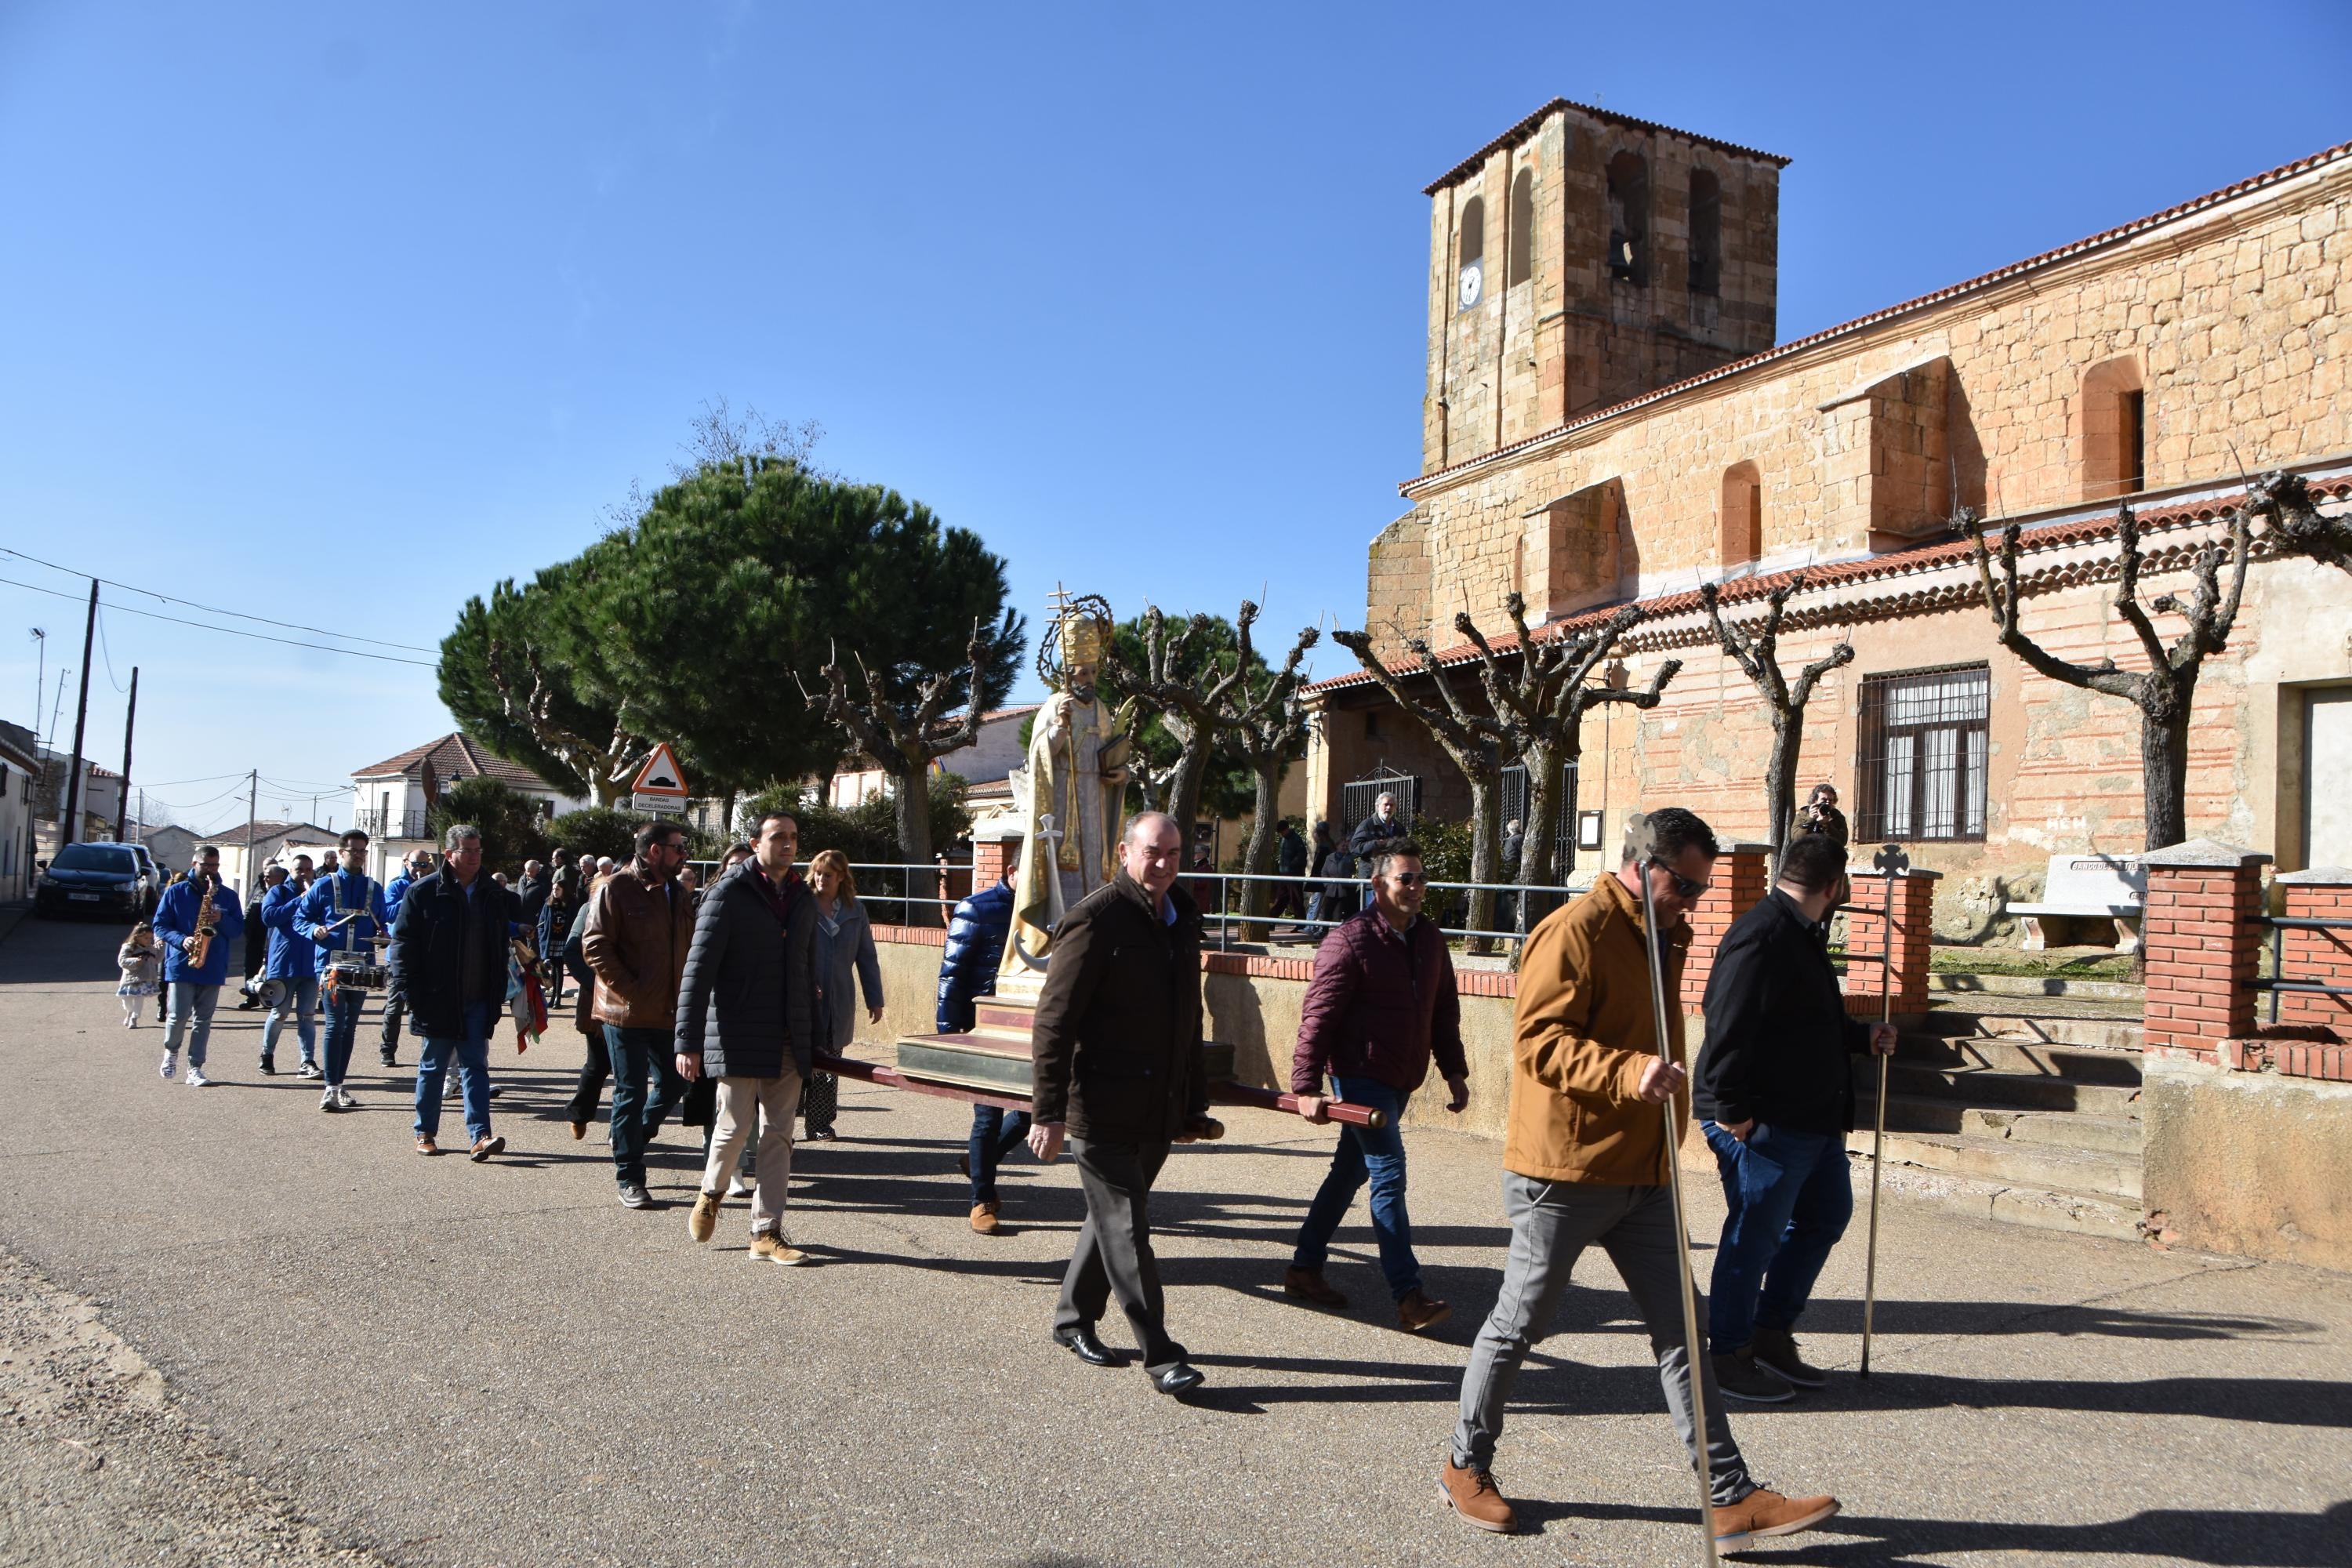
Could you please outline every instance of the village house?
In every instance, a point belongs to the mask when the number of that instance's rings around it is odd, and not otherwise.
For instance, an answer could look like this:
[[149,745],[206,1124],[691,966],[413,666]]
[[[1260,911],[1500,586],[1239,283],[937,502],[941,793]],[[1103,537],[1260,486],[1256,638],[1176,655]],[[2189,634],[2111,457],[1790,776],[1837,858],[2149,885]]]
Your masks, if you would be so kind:
[[492,778],[534,801],[544,816],[551,817],[583,805],[530,770],[494,754],[481,742],[457,731],[352,773],[354,795],[352,825],[372,836],[370,874],[381,879],[415,847],[435,848],[427,826],[428,814],[442,790],[470,778]]
[[[1366,627],[1391,668],[1421,670],[1420,639],[1474,704],[1476,658],[1457,616],[1508,652],[1507,595],[1523,595],[1536,635],[1596,624],[1630,601],[1646,613],[1622,642],[1616,679],[1644,686],[1664,659],[1683,661],[1655,710],[1594,712],[1563,832],[1582,881],[1631,810],[1673,802],[1699,810],[1729,839],[1763,837],[1769,720],[1753,685],[1720,650],[1696,589],[1719,584],[1727,619],[1753,626],[1768,593],[1801,574],[1780,656],[1790,673],[1845,639],[1856,657],[1822,680],[1807,716],[1799,788],[1825,780],[1840,789],[1858,844],[1898,838],[1941,879],[1936,921],[1951,937],[2007,931],[2006,907],[2032,898],[2053,855],[2089,855],[2126,865],[2145,847],[2138,711],[2128,703],[2042,678],[1999,646],[1958,513],[2023,524],[2024,632],[2063,659],[2146,668],[2138,640],[2113,613],[2116,509],[2136,506],[2152,563],[2142,597],[2188,590],[2194,552],[2219,538],[2247,473],[2292,469],[2333,508],[2352,491],[2352,414],[2346,411],[2344,358],[2352,348],[2352,146],[2335,148],[2134,222],[1792,342],[1775,344],[1780,157],[1561,100],[1543,107],[1432,184],[1423,470],[1400,487],[1411,508],[1370,545]],[[2280,869],[2352,861],[2352,815],[2323,782],[2352,766],[2352,578],[2309,562],[2257,555],[2236,627],[2199,683],[2187,773],[2187,831],[2271,854]],[[1319,683],[1307,793],[1315,815],[1352,823],[1385,784],[1442,817],[1467,814],[1467,786],[1426,731],[1357,670]]]

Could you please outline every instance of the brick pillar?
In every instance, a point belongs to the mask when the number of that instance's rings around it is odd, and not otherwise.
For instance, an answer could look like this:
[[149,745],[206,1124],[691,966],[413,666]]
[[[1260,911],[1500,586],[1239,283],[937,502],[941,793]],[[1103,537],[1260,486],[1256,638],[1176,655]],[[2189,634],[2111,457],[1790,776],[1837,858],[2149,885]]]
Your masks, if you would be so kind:
[[1847,921],[1845,994],[1850,1015],[1875,1019],[1886,1009],[1885,992],[1891,981],[1894,991],[1892,1016],[1897,1018],[1916,1017],[1927,1012],[1929,960],[1932,948],[1934,891],[1941,873],[1916,868],[1893,879],[1890,929],[1887,875],[1873,869],[1849,868],[1853,890],[1844,911]]
[[1016,865],[1023,840],[1018,836],[1000,840],[975,841],[971,888],[975,890],[992,887]]
[[1682,979],[1682,1001],[1686,1012],[1699,1009],[1717,951],[1726,931],[1737,919],[1763,900],[1769,890],[1769,871],[1771,852],[1769,844],[1736,843],[1725,847],[1714,865],[1709,889],[1686,917],[1694,934]]
[[2264,929],[2252,922],[2262,910],[2261,868],[2271,858],[2209,839],[2197,839],[2143,856],[2147,873],[2141,949],[2146,973],[2145,1045],[2218,1055],[2221,1041],[2250,1036],[2257,1019],[2257,993],[2252,990]]
[[[2352,930],[2289,930],[2281,934],[2280,979],[2352,988]],[[2352,868],[2331,867],[2284,874],[2273,879],[2283,888],[2284,918],[2352,921]],[[2343,1040],[2352,1041],[2352,996],[2286,992],[2278,994],[2278,1023],[2327,1028]]]

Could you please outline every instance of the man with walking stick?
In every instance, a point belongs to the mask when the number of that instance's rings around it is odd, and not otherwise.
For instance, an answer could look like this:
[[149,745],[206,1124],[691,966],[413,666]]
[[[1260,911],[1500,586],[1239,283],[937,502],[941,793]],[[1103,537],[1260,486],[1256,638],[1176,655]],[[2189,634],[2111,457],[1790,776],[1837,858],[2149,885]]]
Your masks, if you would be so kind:
[[[1467,1522],[1488,1531],[1513,1531],[1517,1521],[1490,1472],[1511,1384],[1530,1344],[1542,1335],[1578,1256],[1589,1245],[1602,1247],[1623,1279],[1647,1330],[1671,1415],[1697,1468],[1704,1426],[1708,1555],[1813,1527],[1838,1512],[1833,1497],[1789,1498],[1756,1484],[1730,1435],[1708,1363],[1702,1357],[1694,1390],[1690,1348],[1705,1336],[1704,1313],[1692,1288],[1669,1124],[1679,1132],[1685,1082],[1676,990],[1690,932],[1682,917],[1706,890],[1718,846],[1706,824],[1687,810],[1666,808],[1631,821],[1620,870],[1536,926],[1522,959],[1514,1026],[1513,1089],[1504,1158],[1504,1203],[1513,1231],[1504,1282],[1465,1370],[1458,1426],[1440,1480],[1444,1500]],[[1654,971],[1649,932],[1658,930]]]
[[1717,951],[1705,994],[1706,1045],[1699,1060],[1693,1105],[1717,1161],[1727,1211],[1714,1264],[1708,1301],[1715,1376],[1728,1396],[1774,1404],[1826,1383],[1826,1374],[1803,1361],[1791,1333],[1822,1268],[1853,1216],[1853,1197],[1844,1136],[1856,1121],[1852,1054],[1894,1049],[1895,1029],[1851,1019],[1820,932],[1845,882],[1846,852],[1832,836],[1810,833],[1793,838],[1780,861],[1775,890],[1733,922]]

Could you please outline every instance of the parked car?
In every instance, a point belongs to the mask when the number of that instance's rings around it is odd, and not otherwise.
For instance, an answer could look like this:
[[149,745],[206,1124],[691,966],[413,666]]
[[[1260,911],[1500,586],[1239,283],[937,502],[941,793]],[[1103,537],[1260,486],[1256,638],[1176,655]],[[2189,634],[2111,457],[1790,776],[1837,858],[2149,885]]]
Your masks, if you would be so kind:
[[159,898],[158,876],[152,861],[142,846],[94,841],[66,845],[45,868],[35,888],[35,910],[41,916],[54,918],[68,914],[91,914],[121,921],[149,918]]

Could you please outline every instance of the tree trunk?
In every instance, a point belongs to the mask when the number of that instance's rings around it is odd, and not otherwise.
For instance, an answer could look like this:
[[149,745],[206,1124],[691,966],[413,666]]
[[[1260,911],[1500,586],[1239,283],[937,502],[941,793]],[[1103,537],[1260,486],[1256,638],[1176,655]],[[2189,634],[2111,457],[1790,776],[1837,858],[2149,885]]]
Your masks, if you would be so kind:
[[2145,849],[2152,850],[2168,847],[2186,841],[2185,785],[2193,675],[2159,700],[2143,702],[2141,743],[2144,777]]
[[[910,773],[898,773],[894,779],[894,809],[901,859],[910,868],[929,868],[933,860],[926,773],[919,766]],[[902,907],[902,921],[910,926],[936,926],[941,923],[931,873],[927,869],[909,869],[900,872],[906,900]]]
[[[1553,742],[1538,742],[1528,744],[1521,756],[1529,776],[1529,801],[1527,818],[1522,825],[1521,861],[1516,880],[1526,885],[1557,886],[1562,880],[1557,859],[1558,820],[1565,794],[1566,750]],[[1559,901],[1554,897],[1522,892],[1515,895],[1514,929],[1523,935]]]
[[[1285,764],[1278,760],[1255,764],[1255,787],[1251,830],[1242,867],[1251,877],[1263,877],[1272,869],[1276,856],[1279,815],[1279,789]],[[1244,884],[1242,912],[1252,921],[1243,928],[1244,942],[1267,941],[1268,928],[1255,922],[1267,909],[1271,892],[1267,883],[1253,880]]]
[[594,805],[603,807],[619,809],[625,805],[625,797],[630,793],[622,783],[610,778],[608,768],[600,767],[586,772]]
[[1772,710],[1773,740],[1769,756],[1766,783],[1768,811],[1767,842],[1770,845],[1776,871],[1780,857],[1789,842],[1795,816],[1795,783],[1802,740],[1802,713],[1776,709]]
[[1176,822],[1182,842],[1182,866],[1189,870],[1192,864],[1194,834],[1210,761],[1210,747],[1202,743],[1196,753],[1194,742],[1187,740],[1171,773],[1161,809]]
[[[1475,883],[1493,882],[1500,857],[1501,821],[1498,781],[1484,767],[1465,768],[1472,796],[1472,851],[1470,880]],[[1494,893],[1481,888],[1470,893],[1464,927],[1472,930],[1494,930]],[[1471,952],[1485,953],[1494,951],[1493,938],[1469,938]]]

